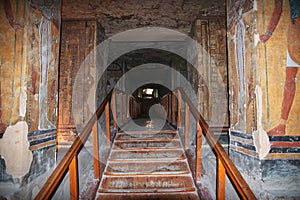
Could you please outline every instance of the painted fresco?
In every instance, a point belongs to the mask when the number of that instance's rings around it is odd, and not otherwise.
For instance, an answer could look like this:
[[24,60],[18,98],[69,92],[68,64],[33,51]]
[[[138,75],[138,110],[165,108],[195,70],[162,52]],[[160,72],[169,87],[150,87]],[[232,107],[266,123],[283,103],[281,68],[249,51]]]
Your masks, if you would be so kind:
[[[298,23],[298,19],[299,9],[293,8],[291,13],[290,2],[298,3],[300,1],[278,0],[256,1],[252,0],[242,1],[228,0],[228,53],[229,73],[230,117],[231,127],[237,130],[249,133],[257,129],[257,118],[262,119],[262,128],[270,135],[300,135],[300,129],[299,106],[300,97],[297,89],[299,86],[299,75],[298,71],[299,61],[299,39],[300,33]],[[257,98],[255,91],[256,86],[262,87],[262,112],[258,112],[255,102]],[[257,113],[262,113],[262,117],[257,116]]]
[[223,18],[214,16],[215,17],[203,17],[195,21],[192,30],[192,36],[203,48],[198,49],[197,65],[199,73],[195,71],[191,71],[191,75],[193,87],[198,94],[199,104],[199,108],[202,115],[212,126],[228,126],[229,118],[227,111],[227,107],[228,103],[226,94],[227,86],[227,74],[226,43],[226,37],[225,22]]
[[57,74],[58,64],[59,32],[60,16],[60,0],[45,1],[17,1],[3,0],[1,6],[1,36],[0,41],[1,45],[1,97],[0,101],[1,109],[1,133],[5,132],[5,127],[14,125],[19,121],[26,121],[28,125],[29,131],[44,130],[55,128],[56,122],[57,88],[58,72]]
[[[269,101],[266,101],[270,108],[267,112],[267,123],[268,135],[300,135],[300,120],[299,115],[300,111],[299,102],[300,99],[297,90],[299,87],[299,75],[298,70],[300,63],[300,2],[296,0],[282,1],[284,0],[275,0],[270,2],[271,6],[266,7],[265,5],[260,4],[265,9],[264,16],[262,13],[262,28],[265,32],[259,36],[263,44],[266,62],[264,63],[269,76],[266,80],[266,86],[269,96]],[[277,55],[274,59],[273,55]],[[278,74],[279,69],[281,73]]]
[[[95,49],[97,44],[103,40],[104,34],[103,28],[101,26],[96,20],[66,20],[62,22],[62,35],[60,61],[60,74],[59,97],[60,101],[58,107],[58,132],[57,134],[58,148],[70,145],[73,141],[77,133],[81,131],[85,124],[93,114],[89,108],[93,107],[94,101],[90,101],[91,95],[83,95],[85,90],[93,91],[95,87],[95,71],[96,69],[95,60],[93,60],[97,57],[91,56]],[[77,77],[85,77],[84,79]],[[87,104],[88,102],[92,104]]]
[[253,111],[252,107],[253,102],[251,100],[253,96],[254,91],[252,85],[253,75],[251,71],[251,63],[253,59],[251,55],[253,51],[248,51],[252,48],[251,43],[253,39],[249,33],[250,32],[248,23],[251,22],[251,15],[249,15],[253,9],[253,0],[246,0],[240,1],[234,0],[230,0],[227,5],[229,10],[228,19],[228,48],[229,78],[229,87],[230,105],[229,103],[230,111],[230,118],[231,126],[242,131],[247,131],[251,130],[251,126],[253,126],[253,122],[247,120],[247,115],[245,114],[253,115]]

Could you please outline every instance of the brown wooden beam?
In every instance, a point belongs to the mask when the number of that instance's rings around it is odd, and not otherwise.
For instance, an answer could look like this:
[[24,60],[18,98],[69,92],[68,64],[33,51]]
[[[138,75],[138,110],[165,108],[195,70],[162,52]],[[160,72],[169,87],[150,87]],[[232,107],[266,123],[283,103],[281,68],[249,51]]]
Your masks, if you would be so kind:
[[176,123],[176,111],[175,113],[176,107],[176,98],[175,93],[171,93],[172,102],[172,106],[171,110],[172,108],[171,114],[172,112],[172,124],[175,125]]
[[78,170],[78,164],[77,155],[75,155],[72,160],[69,166],[70,180],[70,199],[73,200],[78,200],[79,198],[79,187]]
[[190,113],[188,103],[185,103],[185,125],[184,130],[185,144],[184,142],[185,146],[185,149],[189,149],[189,120],[190,122],[189,118],[190,117],[189,115],[189,111]]
[[73,160],[74,156],[78,156],[77,155],[83,147],[86,141],[90,134],[95,123],[103,112],[106,104],[111,98],[112,90],[105,98],[98,108],[94,114],[88,122],[81,133],[78,135],[72,145],[59,163],[54,170],[35,198],[36,199],[43,199],[43,200],[51,198],[57,189],[59,187],[60,183],[65,176],[68,171],[70,165]]
[[119,104],[120,102],[119,108],[120,106],[119,114],[120,124],[124,123],[123,122],[123,97],[121,96],[123,96],[120,92],[119,97]]
[[237,192],[242,199],[256,199],[256,198],[249,186],[244,179],[222,146],[211,131],[208,125],[197,109],[193,104],[192,102],[186,94],[181,88],[179,88],[181,92],[183,100],[190,106],[190,110],[194,117],[200,124],[202,131],[208,142],[212,146],[213,150],[213,151],[216,155],[221,161],[226,171],[226,173],[231,181]]
[[225,187],[226,183],[225,182],[226,172],[222,162],[218,157],[217,162],[217,181],[216,190],[217,188],[216,195],[218,200],[224,200],[225,198]]
[[178,111],[177,116],[177,126],[178,128],[181,127],[181,93],[178,89],[178,98],[177,96],[178,100],[178,104],[177,113]]
[[110,142],[111,144],[110,137],[110,118],[109,107],[109,103],[108,101],[105,107],[105,113],[106,129],[106,143],[109,148],[110,146]]
[[92,129],[92,135],[93,149],[94,165],[94,178],[96,179],[100,179],[100,173],[99,156],[99,152],[98,135],[98,123],[97,120],[94,124],[93,128]]
[[117,128],[117,124],[116,120],[117,118],[117,114],[116,99],[116,94],[115,91],[112,95],[112,107],[113,121],[113,127],[115,131]]
[[198,122],[197,124],[197,128],[196,139],[196,171],[195,176],[196,174],[196,180],[199,181],[201,176],[202,160],[202,154],[201,156],[202,148],[202,129]]

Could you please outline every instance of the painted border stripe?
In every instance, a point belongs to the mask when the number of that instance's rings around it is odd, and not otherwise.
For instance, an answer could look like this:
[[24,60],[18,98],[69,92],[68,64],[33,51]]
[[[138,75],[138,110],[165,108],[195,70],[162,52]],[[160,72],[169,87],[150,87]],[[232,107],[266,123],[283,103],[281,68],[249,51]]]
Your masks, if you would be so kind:
[[284,148],[280,147],[278,148],[270,148],[272,149],[268,152],[271,153],[300,153],[300,147],[296,148],[292,148],[290,147]]
[[33,132],[28,133],[27,136],[29,137],[41,135],[48,133],[51,133],[56,132],[56,129],[50,129],[48,130],[40,130]]
[[29,142],[38,140],[43,139],[49,137],[51,137],[56,136],[56,132],[51,133],[42,135],[28,137],[28,140],[31,141]]
[[269,138],[271,142],[274,141],[280,141],[285,142],[283,141],[290,142],[300,142],[300,136],[269,136]]
[[271,142],[271,146],[274,147],[300,147],[300,142],[293,142],[291,141],[287,142],[277,141],[275,142]]
[[300,154],[298,153],[270,153],[272,154],[268,154],[264,159],[264,160],[269,159],[294,159],[292,160],[296,159],[300,159]]
[[250,145],[236,141],[230,141],[230,146],[235,146],[242,147],[249,150],[255,151],[255,147],[252,145]]
[[52,141],[50,141],[43,143],[32,146],[31,146],[28,148],[32,151],[40,149],[47,147],[52,147],[53,145],[53,148],[56,144],[56,141],[50,140]]
[[231,130],[230,132],[230,136],[231,135],[239,137],[246,139],[252,139],[252,135],[251,134],[247,134],[239,132],[238,132]]
[[253,140],[251,139],[247,139],[239,137],[233,136],[231,136],[230,139],[230,141],[235,141],[246,144],[254,146],[253,145]]
[[241,147],[234,146],[230,146],[230,150],[241,153],[245,154],[249,156],[251,156],[257,158],[257,153],[254,151],[250,151],[252,150],[245,149]]
[[56,141],[56,136],[52,136],[52,137],[45,138],[38,140],[32,141],[30,142],[30,146],[32,146],[43,143],[50,141]]

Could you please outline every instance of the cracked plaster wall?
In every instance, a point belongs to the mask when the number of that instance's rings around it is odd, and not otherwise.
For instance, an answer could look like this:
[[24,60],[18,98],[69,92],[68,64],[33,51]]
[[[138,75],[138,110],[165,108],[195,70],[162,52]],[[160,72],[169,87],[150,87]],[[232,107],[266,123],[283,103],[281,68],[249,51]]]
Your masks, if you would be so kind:
[[46,4],[35,0],[26,1],[4,0],[0,5],[0,103],[0,154],[4,164],[1,164],[1,182],[3,177],[12,177],[4,181],[11,181],[19,187],[28,180],[32,180],[31,171],[42,171],[43,166],[52,163],[55,158],[53,153],[44,154],[50,158],[44,163],[33,163],[34,157],[38,155],[44,147],[42,140],[38,141],[39,136],[35,138],[34,144],[38,146],[32,148],[27,135],[37,132],[51,130],[55,129],[56,119],[57,90],[58,82],[58,54],[60,31],[59,32],[60,16],[60,0],[56,0],[50,1]]

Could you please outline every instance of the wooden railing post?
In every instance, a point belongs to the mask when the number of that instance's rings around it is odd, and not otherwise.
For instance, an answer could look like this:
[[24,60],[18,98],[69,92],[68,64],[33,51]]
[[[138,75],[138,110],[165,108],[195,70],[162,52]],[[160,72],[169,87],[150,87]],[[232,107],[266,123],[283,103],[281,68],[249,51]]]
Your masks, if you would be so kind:
[[168,94],[168,120],[171,124],[172,117],[171,119],[172,115],[172,110],[171,105],[172,107],[171,102],[171,96],[172,95]]
[[199,181],[201,176],[201,172],[202,158],[201,151],[202,153],[202,129],[198,121],[197,125],[196,142],[196,174],[195,172],[196,176],[196,180]]
[[123,122],[123,98],[121,92],[119,95],[120,109],[119,113],[120,123],[121,125]]
[[134,113],[134,117],[137,117],[138,113],[137,109],[138,105],[136,101],[133,101],[133,107]]
[[178,98],[177,96],[178,100],[178,104],[177,113],[178,111],[177,116],[177,128],[181,127],[181,93],[179,89],[178,91]]
[[[93,139],[93,143],[97,144],[98,142],[96,137],[97,133],[97,121],[105,109],[106,103],[111,100],[112,90],[106,97],[105,97],[103,101],[97,109],[86,125],[82,131],[75,139],[73,143],[65,155],[57,165],[54,170],[48,178],[39,192],[34,199],[40,200],[38,199],[51,199],[51,198],[59,187],[63,179],[69,170],[70,182],[70,199],[79,199],[79,189],[78,162],[77,157],[87,140],[91,133],[93,133],[93,138],[96,138],[95,140]],[[94,150],[96,158],[94,159],[99,160],[97,158],[98,148],[96,144],[95,146],[96,148]],[[95,171],[97,168],[97,162],[96,164]],[[100,176],[96,174],[95,177]]]
[[127,99],[126,94],[124,94],[122,95],[123,99],[123,120],[122,118],[123,124],[125,122],[126,118],[127,107],[126,102],[126,97]]
[[93,126],[92,131],[92,139],[93,145],[94,167],[94,178],[96,179],[100,179],[100,173],[99,156],[99,152],[98,135],[98,121],[96,121]]
[[75,155],[72,160],[69,166],[70,180],[70,198],[71,200],[75,200],[79,199],[79,187],[78,170],[78,164],[77,155]]
[[109,148],[110,146],[110,123],[109,108],[109,102],[107,102],[107,104],[105,106],[105,113],[106,129],[106,143]]
[[225,178],[226,174],[224,166],[222,162],[218,156],[217,161],[217,183],[216,187],[217,191],[216,195],[218,200],[224,200],[225,198]]
[[125,103],[126,107],[126,111],[125,120],[128,119],[129,115],[129,102],[130,96],[126,94]]
[[171,93],[172,103],[172,112],[171,110],[172,114],[172,124],[175,125],[176,123],[176,115],[175,111],[176,107],[176,97],[174,93]]
[[189,147],[189,108],[188,103],[185,103],[185,125],[184,129],[185,143],[185,148],[188,149]]
[[116,120],[117,118],[117,114],[116,99],[116,94],[115,91],[112,95],[112,107],[113,121],[113,127],[115,131],[117,128],[117,124]]

